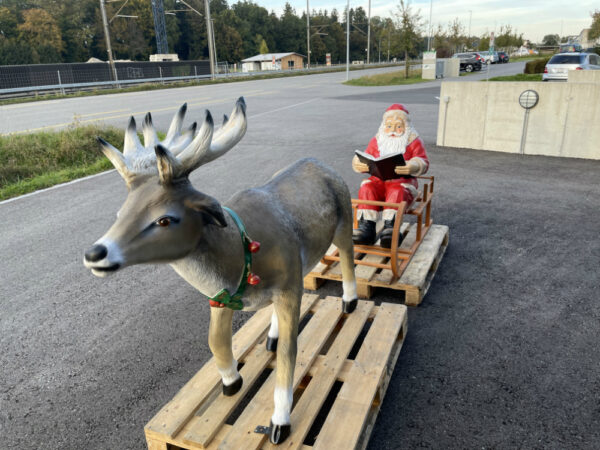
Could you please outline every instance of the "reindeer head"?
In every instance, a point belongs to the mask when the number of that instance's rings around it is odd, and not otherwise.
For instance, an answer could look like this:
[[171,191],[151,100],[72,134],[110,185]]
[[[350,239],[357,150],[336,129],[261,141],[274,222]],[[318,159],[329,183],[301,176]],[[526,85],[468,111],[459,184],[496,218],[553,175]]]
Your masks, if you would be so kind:
[[145,147],[138,140],[135,119],[131,117],[125,136],[123,153],[99,137],[102,153],[108,157],[125,181],[129,192],[126,200],[117,215],[117,220],[104,236],[85,252],[84,263],[96,276],[103,276],[130,265],[154,262],[170,262],[184,257],[196,248],[207,226],[227,226],[221,207],[215,199],[195,190],[188,179],[189,174],[195,169],[227,152],[244,136],[247,127],[244,98],[239,98],[229,121],[225,115],[223,126],[213,134],[213,119],[208,111],[201,127],[196,134],[196,123],[182,133],[182,125],[187,106],[183,105],[175,116],[163,141],[159,141],[149,112],[145,117],[143,131]]

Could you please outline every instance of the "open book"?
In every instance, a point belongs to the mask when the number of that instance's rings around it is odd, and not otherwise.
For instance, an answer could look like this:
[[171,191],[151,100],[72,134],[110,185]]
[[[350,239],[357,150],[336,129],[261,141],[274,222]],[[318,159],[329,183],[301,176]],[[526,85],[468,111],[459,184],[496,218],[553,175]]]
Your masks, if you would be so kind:
[[394,172],[395,166],[402,166],[406,165],[403,154],[397,154],[376,158],[368,153],[357,150],[355,152],[361,162],[367,164],[369,167],[369,173],[383,180],[393,179],[402,177],[406,177],[406,175],[399,175]]

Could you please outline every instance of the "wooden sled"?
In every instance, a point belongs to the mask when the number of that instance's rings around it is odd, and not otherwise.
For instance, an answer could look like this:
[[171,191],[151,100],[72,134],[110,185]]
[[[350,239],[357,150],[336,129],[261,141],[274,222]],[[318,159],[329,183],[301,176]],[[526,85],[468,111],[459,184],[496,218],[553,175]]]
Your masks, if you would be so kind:
[[[434,191],[434,176],[420,176],[419,178],[425,180],[413,205],[408,209],[405,201],[400,204],[352,199],[354,214],[354,228],[357,228],[357,208],[360,203],[396,209],[393,238],[390,249],[382,248],[377,242],[373,245],[355,245],[355,269],[359,297],[370,298],[375,287],[382,287],[405,291],[405,303],[414,307],[421,302],[442,258],[448,244],[448,226],[434,225],[431,215],[431,203]],[[341,281],[339,250],[333,244],[318,265],[305,277],[304,287],[315,291],[325,279]],[[411,216],[412,221],[404,221]],[[399,244],[401,234],[404,238]]]

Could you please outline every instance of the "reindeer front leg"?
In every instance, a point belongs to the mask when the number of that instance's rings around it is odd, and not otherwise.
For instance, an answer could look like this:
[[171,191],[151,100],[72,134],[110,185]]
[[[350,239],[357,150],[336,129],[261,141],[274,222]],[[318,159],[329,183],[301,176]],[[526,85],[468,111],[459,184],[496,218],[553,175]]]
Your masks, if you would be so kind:
[[297,293],[288,293],[276,300],[275,307],[279,335],[277,349],[277,357],[274,396],[274,412],[271,419],[270,430],[270,440],[274,445],[282,442],[289,436],[291,429],[290,416],[293,400],[293,381],[297,352],[298,325],[300,312],[301,292]]
[[234,359],[232,349],[232,322],[233,310],[226,308],[211,307],[211,314],[209,330],[209,346],[213,355],[222,380],[223,395],[232,396],[236,394],[242,386],[243,380],[237,369],[237,361]]

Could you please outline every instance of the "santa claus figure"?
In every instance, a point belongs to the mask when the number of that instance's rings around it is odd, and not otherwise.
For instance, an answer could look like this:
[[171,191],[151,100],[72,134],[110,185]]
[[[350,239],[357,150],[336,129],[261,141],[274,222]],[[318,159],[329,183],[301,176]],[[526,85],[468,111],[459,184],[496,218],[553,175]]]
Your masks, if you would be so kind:
[[[427,171],[429,163],[423,143],[415,129],[411,126],[407,109],[402,104],[394,104],[385,111],[382,122],[376,135],[372,138],[365,151],[376,158],[400,153],[404,155],[405,166],[396,166],[394,172],[400,177],[387,180],[372,176],[362,182],[358,194],[359,199],[399,203],[405,200],[409,206],[416,200],[418,184],[415,177],[423,174]],[[376,240],[376,223],[381,207],[366,205],[358,205],[358,227],[355,231],[353,238],[355,244],[372,245]],[[384,226],[380,235],[380,243],[382,247],[390,248],[393,235],[393,228],[396,209],[384,209],[382,215]],[[352,163],[353,171],[360,173],[369,173],[369,165],[360,162],[358,157],[354,156]]]

